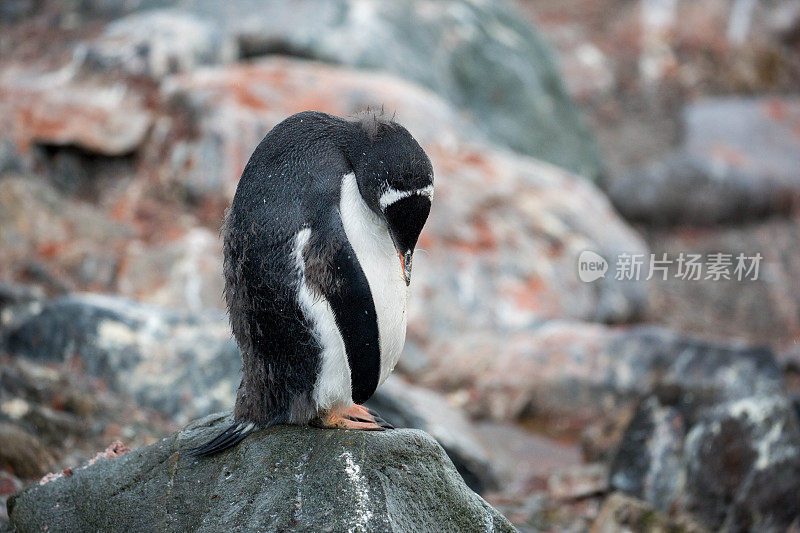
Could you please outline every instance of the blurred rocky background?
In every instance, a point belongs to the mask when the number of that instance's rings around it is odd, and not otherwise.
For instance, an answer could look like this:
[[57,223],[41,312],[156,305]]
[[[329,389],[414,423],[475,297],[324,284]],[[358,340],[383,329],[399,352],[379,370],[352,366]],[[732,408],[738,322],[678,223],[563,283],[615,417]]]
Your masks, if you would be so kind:
[[[78,466],[116,439],[132,447],[149,444],[201,416],[232,407],[240,360],[223,313],[219,226],[246,160],[265,132],[288,115],[309,108],[346,116],[366,106],[383,106],[405,124],[430,154],[436,174],[436,202],[418,248],[407,346],[398,371],[371,402],[395,425],[425,429],[441,443],[466,481],[523,531],[797,531],[800,502],[800,4],[795,0],[397,0],[210,1],[206,0],[8,0],[0,3],[0,501],[46,474]],[[756,281],[619,281],[612,274],[588,284],[577,279],[577,256],[588,248],[611,260],[619,254],[760,253],[764,258]],[[0,504],[0,529],[8,519]]]

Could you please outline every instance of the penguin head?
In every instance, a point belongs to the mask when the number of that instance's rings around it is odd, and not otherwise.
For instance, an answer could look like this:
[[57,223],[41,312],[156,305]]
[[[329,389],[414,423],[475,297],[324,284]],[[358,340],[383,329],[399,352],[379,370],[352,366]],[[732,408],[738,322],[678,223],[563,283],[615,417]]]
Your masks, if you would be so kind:
[[402,264],[406,285],[410,284],[413,253],[419,236],[429,214],[433,197],[433,170],[430,160],[417,142],[405,128],[394,122],[373,114],[359,122],[369,141],[362,145],[354,170],[361,195],[372,211],[385,222]]

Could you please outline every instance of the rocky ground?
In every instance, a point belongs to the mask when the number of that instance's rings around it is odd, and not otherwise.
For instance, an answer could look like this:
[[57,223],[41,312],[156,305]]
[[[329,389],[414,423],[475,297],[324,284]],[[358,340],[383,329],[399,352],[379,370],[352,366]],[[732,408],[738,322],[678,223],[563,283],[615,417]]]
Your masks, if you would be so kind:
[[[237,0],[220,11],[204,0],[130,2],[18,2],[0,5],[0,495],[3,499],[51,471],[69,475],[115,440],[131,448],[152,444],[199,417],[230,408],[238,380],[239,356],[222,312],[219,225],[247,158],[264,133],[288,114],[310,108],[346,116],[365,106],[385,106],[405,124],[429,153],[436,173],[436,202],[417,253],[407,346],[397,373],[371,402],[395,426],[424,429],[439,442],[464,480],[523,531],[714,530],[784,531],[798,525],[800,493],[800,349],[800,250],[797,246],[800,152],[797,48],[800,7],[794,2],[760,4],[745,22],[733,17],[729,2],[582,1],[498,3],[455,1],[379,2],[298,2],[294,11]],[[576,277],[577,257],[588,248],[609,259],[621,254],[743,252],[765,256],[758,281],[623,281],[612,275],[585,284]],[[170,457],[180,433],[124,462]],[[30,492],[16,503],[17,528],[32,509]],[[484,507],[448,484],[464,510]],[[245,478],[239,490],[255,494]]]

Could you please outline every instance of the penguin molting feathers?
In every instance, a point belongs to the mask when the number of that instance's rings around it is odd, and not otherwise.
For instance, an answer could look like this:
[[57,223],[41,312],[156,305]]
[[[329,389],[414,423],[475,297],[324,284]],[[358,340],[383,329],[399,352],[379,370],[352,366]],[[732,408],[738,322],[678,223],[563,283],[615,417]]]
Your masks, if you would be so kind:
[[258,145],[245,168],[222,229],[226,302],[233,332],[243,355],[242,377],[234,410],[234,424],[208,443],[192,450],[198,456],[212,455],[236,444],[256,429],[278,424],[307,424],[330,428],[381,430],[392,427],[375,412],[361,406],[392,371],[404,346],[407,319],[406,310],[414,249],[433,201],[433,171],[428,157],[406,129],[380,112],[368,110],[349,120],[318,112],[301,112],[276,125]]

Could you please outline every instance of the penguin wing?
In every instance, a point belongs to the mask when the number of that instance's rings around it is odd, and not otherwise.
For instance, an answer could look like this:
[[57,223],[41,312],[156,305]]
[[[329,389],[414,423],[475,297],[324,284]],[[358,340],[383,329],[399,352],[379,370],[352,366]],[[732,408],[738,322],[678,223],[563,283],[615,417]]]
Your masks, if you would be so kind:
[[313,225],[308,244],[303,254],[306,268],[306,281],[313,290],[325,298],[333,310],[337,325],[343,339],[351,372],[352,399],[358,404],[371,397],[378,385],[380,372],[380,348],[377,315],[367,278],[345,233],[338,210],[330,210],[319,223]]

